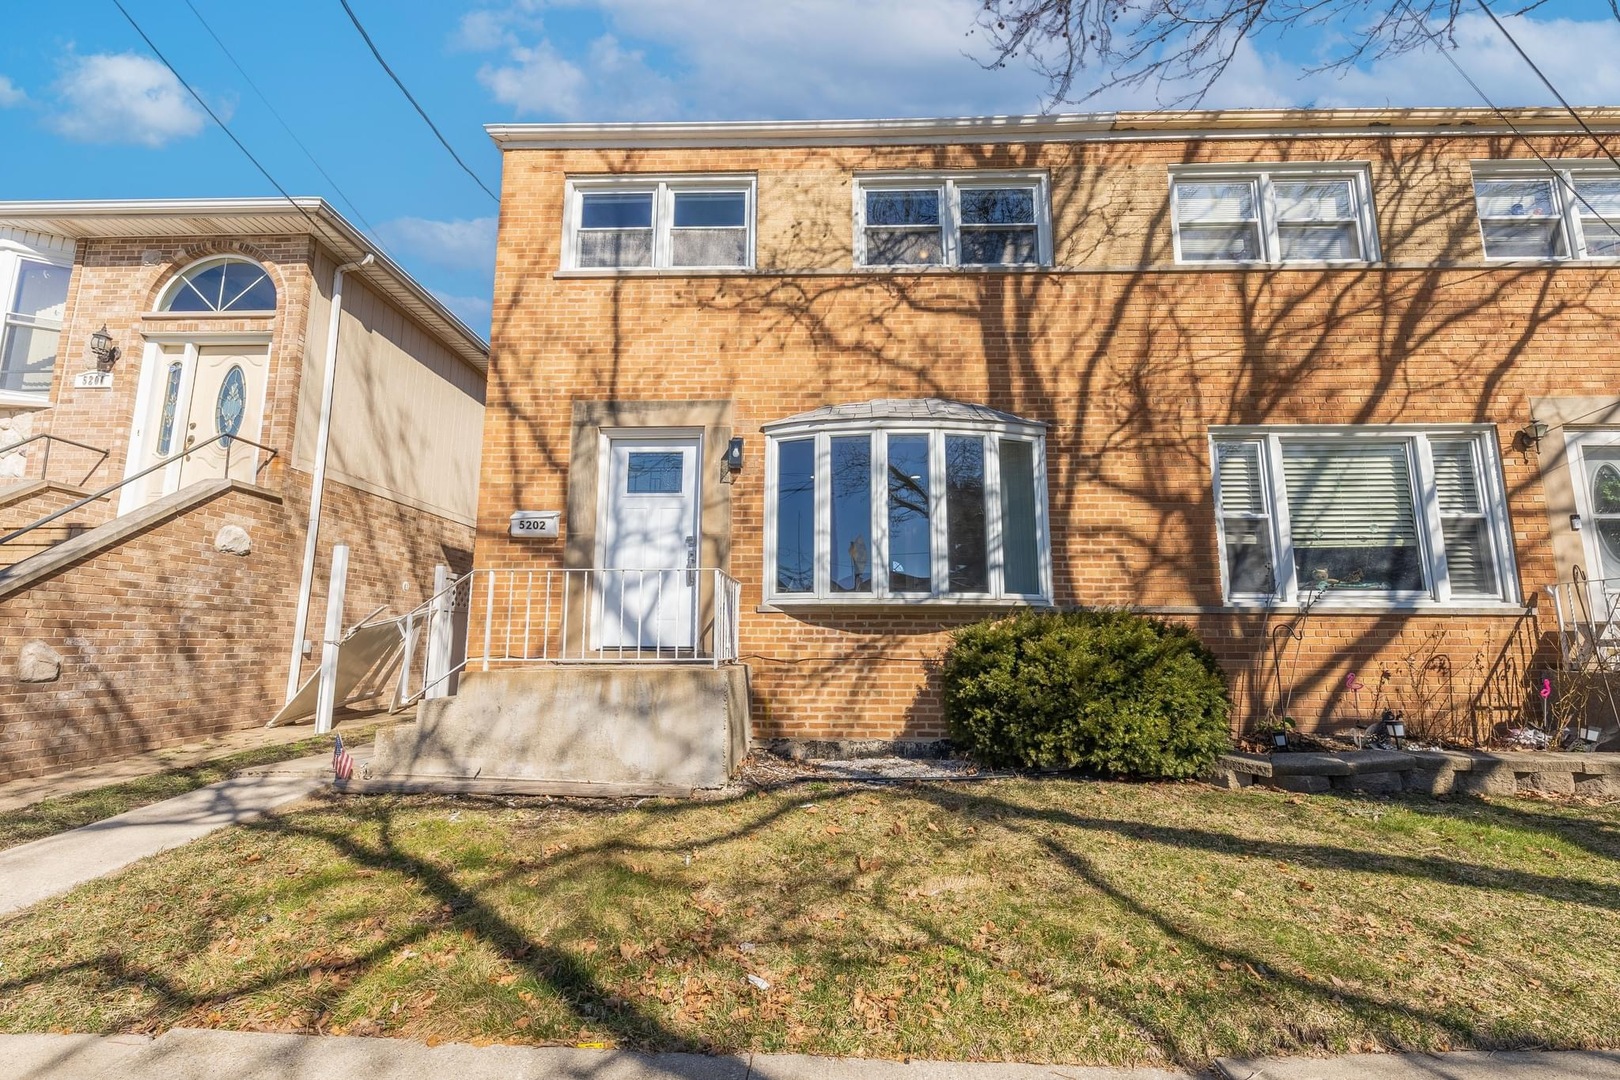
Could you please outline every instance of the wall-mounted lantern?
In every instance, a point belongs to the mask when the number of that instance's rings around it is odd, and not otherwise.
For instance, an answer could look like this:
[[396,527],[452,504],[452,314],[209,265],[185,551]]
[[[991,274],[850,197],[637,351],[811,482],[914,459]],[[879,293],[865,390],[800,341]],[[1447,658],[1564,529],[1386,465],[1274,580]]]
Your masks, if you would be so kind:
[[740,437],[732,437],[729,442],[724,457],[724,465],[731,474],[738,474],[743,468],[744,439]]
[[1520,451],[1534,449],[1539,453],[1541,440],[1547,436],[1551,427],[1545,422],[1532,418],[1530,422],[1522,429],[1515,434]]
[[105,322],[103,327],[91,335],[89,346],[97,361],[97,369],[104,372],[111,371],[121,354],[120,348],[113,344]]

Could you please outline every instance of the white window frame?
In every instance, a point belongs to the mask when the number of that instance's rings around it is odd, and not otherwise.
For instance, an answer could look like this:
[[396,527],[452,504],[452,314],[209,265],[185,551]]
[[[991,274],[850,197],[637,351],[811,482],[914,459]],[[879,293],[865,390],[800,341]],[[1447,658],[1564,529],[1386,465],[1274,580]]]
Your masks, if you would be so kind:
[[[190,318],[241,317],[256,317],[275,314],[281,300],[281,287],[268,267],[256,259],[246,255],[230,253],[217,253],[193,261],[183,266],[172,275],[161,290],[150,314]],[[257,268],[269,282],[276,295],[276,306],[269,308],[173,312],[169,308],[181,290],[185,288],[193,275],[214,265],[223,265],[228,263],[242,264]]]
[[[1303,162],[1256,165],[1200,165],[1174,166],[1169,169],[1170,205],[1174,259],[1178,265],[1215,267],[1254,266],[1357,266],[1381,262],[1368,162]],[[1294,182],[1349,180],[1361,253],[1360,258],[1337,260],[1281,259],[1274,186],[1274,179]],[[1257,221],[1263,258],[1243,260],[1185,259],[1182,253],[1178,185],[1181,181],[1199,183],[1210,182],[1253,183]]]
[[[31,262],[71,270],[73,265],[71,252],[43,250],[7,241],[0,237],[0,349],[4,348],[13,326],[39,327],[44,324],[13,322],[12,310],[23,264]],[[0,389],[0,406],[39,408],[49,404],[51,390],[48,386],[45,390],[32,391]],[[56,362],[59,367],[64,361],[64,324],[56,328],[59,335]]]
[[[757,177],[751,173],[661,175],[643,174],[600,177],[568,177],[566,189],[561,269],[585,274],[670,273],[699,273],[717,270],[754,270],[756,263],[756,211]],[[746,262],[705,266],[671,265],[674,200],[676,193],[740,193],[745,194]],[[585,194],[652,194],[653,259],[650,266],[588,267],[580,265],[578,255]]]
[[[1583,205],[1575,193],[1574,182],[1579,179],[1620,179],[1620,170],[1607,160],[1585,159],[1551,159],[1552,170],[1538,160],[1493,160],[1473,160],[1470,192],[1472,196],[1474,182],[1501,180],[1550,180],[1553,201],[1563,234],[1565,255],[1540,258],[1527,258],[1523,256],[1491,256],[1487,247],[1484,234],[1485,219],[1479,215],[1477,196],[1474,203],[1476,220],[1485,260],[1491,263],[1534,263],[1539,264],[1587,261],[1608,264],[1620,263],[1620,257],[1588,255],[1582,220]],[[1620,219],[1613,222],[1620,227]]]
[[[1302,598],[1292,542],[1282,452],[1285,440],[1318,444],[1340,441],[1406,444],[1425,585],[1423,591],[1326,591],[1317,602],[1326,607],[1384,610],[1397,608],[1517,606],[1521,603],[1495,426],[1489,425],[1390,425],[1212,426],[1209,439],[1214,515],[1224,605],[1236,607],[1269,607],[1298,604]],[[1442,523],[1429,440],[1472,441],[1499,589],[1497,597],[1470,595],[1453,598],[1442,540]],[[1275,592],[1269,595],[1232,591],[1218,472],[1218,446],[1236,441],[1259,445],[1262,483],[1270,529]]]
[[[1052,567],[1046,472],[1045,426],[1037,423],[1020,424],[985,421],[887,419],[812,421],[768,427],[764,547],[764,599],[771,606],[958,605],[1016,604],[1049,607],[1052,595]],[[889,435],[920,435],[929,437],[929,484],[932,582],[929,594],[890,591],[889,530],[887,460]],[[869,594],[831,591],[831,440],[836,437],[865,435],[871,440],[870,524],[872,589]],[[945,438],[961,434],[986,440],[985,468],[987,591],[977,593],[949,592],[948,525],[946,511]],[[814,439],[815,466],[814,587],[809,593],[777,592],[777,504],[779,488],[779,449],[782,443]],[[1005,440],[1031,444],[1039,592],[1011,594],[1004,589],[1004,559],[999,442]]]
[[[877,272],[958,270],[1000,272],[1048,269],[1054,264],[1048,173],[1041,171],[932,171],[920,172],[856,174],[852,185],[853,209],[853,262],[856,270]],[[1037,256],[1035,263],[961,264],[960,259],[960,190],[979,188],[1019,188],[1033,192]],[[907,191],[933,188],[940,192],[942,259],[940,264],[868,264],[866,260],[866,193],[872,191]]]

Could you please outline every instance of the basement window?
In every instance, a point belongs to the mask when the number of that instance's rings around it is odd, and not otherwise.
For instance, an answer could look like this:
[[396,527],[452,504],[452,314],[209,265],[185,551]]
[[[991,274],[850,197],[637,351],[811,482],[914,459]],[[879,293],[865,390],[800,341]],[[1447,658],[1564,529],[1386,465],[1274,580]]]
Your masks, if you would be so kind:
[[768,599],[774,603],[1049,602],[1051,593],[1046,508],[1044,425],[977,405],[935,399],[875,401],[820,409],[764,426],[768,438],[766,575]]
[[592,270],[629,269],[749,269],[753,264],[754,181],[751,177],[680,177],[667,178],[645,177],[583,178],[569,180],[564,268]]
[[1384,427],[1217,429],[1212,438],[1216,514],[1226,599],[1233,603],[1293,603],[1316,591],[1335,604],[1409,605],[1514,602],[1515,595],[1505,501],[1492,428],[1461,426],[1419,430]]

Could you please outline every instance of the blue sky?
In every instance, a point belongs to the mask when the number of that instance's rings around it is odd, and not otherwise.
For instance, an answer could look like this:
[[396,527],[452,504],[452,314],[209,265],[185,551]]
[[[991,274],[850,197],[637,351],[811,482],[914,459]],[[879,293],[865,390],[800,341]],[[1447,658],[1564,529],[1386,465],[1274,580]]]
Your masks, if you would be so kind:
[[[500,161],[480,126],[489,122],[955,115],[1038,111],[1043,86],[1026,70],[983,71],[972,58],[973,0],[350,0],[387,57],[472,168],[497,191]],[[370,56],[336,0],[191,1],[297,137],[295,142],[183,0],[124,0],[155,42],[288,191],[327,197],[478,330],[487,331],[496,206],[446,154]],[[0,199],[121,198],[268,195],[275,191],[156,62],[109,0],[8,0],[0,57]],[[1479,104],[1448,66],[1432,55],[1397,58],[1338,76],[1300,77],[1300,66],[1333,45],[1325,33],[1304,31],[1244,48],[1205,104],[1216,106]],[[1579,104],[1620,104],[1620,26],[1604,0],[1556,0],[1508,25],[1569,98]],[[1503,105],[1551,103],[1551,97],[1482,15],[1469,13],[1458,26],[1459,60]],[[1151,94],[1116,94],[1087,107],[1153,107]]]

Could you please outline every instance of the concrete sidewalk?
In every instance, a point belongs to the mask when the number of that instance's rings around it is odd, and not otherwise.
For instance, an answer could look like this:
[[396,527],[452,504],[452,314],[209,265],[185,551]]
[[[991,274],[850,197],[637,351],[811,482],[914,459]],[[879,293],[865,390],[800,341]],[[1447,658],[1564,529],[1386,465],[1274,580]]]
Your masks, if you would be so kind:
[[183,844],[224,827],[253,820],[271,810],[306,797],[325,786],[331,779],[331,757],[323,754],[252,768],[231,779],[73,830],[50,836],[0,852],[0,918],[71,889],[83,882],[107,875],[143,858]]
[[649,1055],[612,1050],[448,1044],[432,1047],[404,1040],[306,1036],[177,1029],[154,1039],[142,1036],[30,1035],[0,1036],[0,1077],[4,1080],[66,1080],[115,1075],[124,1080],[336,1080],[416,1080],[427,1077],[454,1077],[458,1080],[1188,1080],[1197,1075],[1242,1080],[1609,1080],[1620,1078],[1620,1053],[1462,1053],[1443,1055],[1359,1055],[1330,1059],[1269,1059],[1251,1062],[1221,1062],[1204,1074],[1153,1069],[1113,1069],[1076,1066],[837,1059],[790,1055],[706,1056],[687,1054]]

